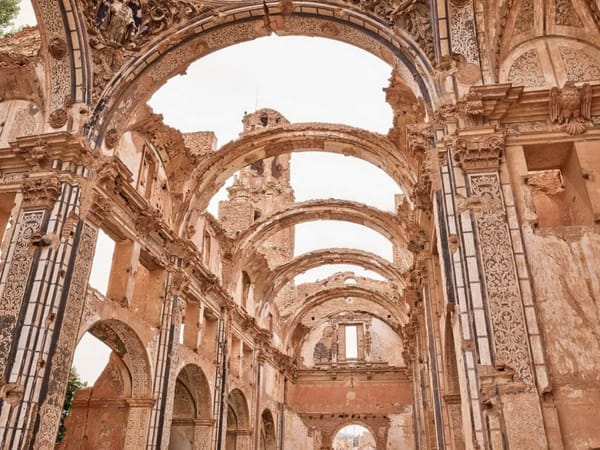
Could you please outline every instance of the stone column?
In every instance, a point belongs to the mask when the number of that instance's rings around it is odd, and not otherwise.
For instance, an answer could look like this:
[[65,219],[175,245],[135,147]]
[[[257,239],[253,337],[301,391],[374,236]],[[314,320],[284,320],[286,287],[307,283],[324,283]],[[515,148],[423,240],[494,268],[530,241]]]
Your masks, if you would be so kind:
[[177,365],[173,360],[174,349],[181,325],[183,312],[185,308],[185,301],[180,297],[185,284],[183,275],[176,273],[169,273],[164,288],[162,299],[161,323],[158,347],[155,357],[155,371],[153,385],[153,396],[156,400],[152,410],[149,433],[146,445],[146,449],[167,449],[169,445],[169,440],[174,397]]
[[53,449],[75,347],[95,245],[97,230],[80,219],[81,188],[77,180],[82,180],[87,171],[81,167],[72,165],[70,173],[44,172],[32,175],[24,181],[22,188],[22,203],[17,222],[14,227],[0,280],[0,440],[3,449]]
[[503,165],[504,136],[492,129],[460,130],[453,146],[453,158],[462,171],[455,167],[456,186],[464,186],[463,194],[459,189],[455,194],[455,203],[463,225],[460,234],[463,250],[467,257],[467,271],[471,312],[474,322],[475,340],[470,344],[475,348],[478,359],[476,368],[489,448],[503,449],[506,442],[510,448],[544,449],[547,444],[528,333],[525,309],[531,298],[531,290],[522,253],[522,241],[512,201],[512,194],[505,163]]

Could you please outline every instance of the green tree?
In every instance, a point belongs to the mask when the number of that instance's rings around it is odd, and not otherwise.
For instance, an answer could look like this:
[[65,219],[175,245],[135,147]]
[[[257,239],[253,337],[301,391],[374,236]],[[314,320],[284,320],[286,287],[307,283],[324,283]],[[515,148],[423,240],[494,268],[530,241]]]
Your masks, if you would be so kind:
[[12,20],[16,17],[19,11],[19,6],[20,0],[0,0],[0,36],[2,36],[6,30],[6,28],[10,25]]
[[87,387],[87,383],[81,379],[75,367],[72,367],[71,370],[64,402],[56,443],[59,444],[64,437],[66,432],[65,421],[68,416],[69,416],[75,392],[80,389]]

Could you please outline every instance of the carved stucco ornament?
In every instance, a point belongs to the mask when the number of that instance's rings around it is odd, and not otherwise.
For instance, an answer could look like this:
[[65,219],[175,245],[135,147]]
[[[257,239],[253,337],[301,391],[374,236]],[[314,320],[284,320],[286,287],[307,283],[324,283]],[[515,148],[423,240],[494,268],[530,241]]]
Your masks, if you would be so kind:
[[67,46],[64,40],[58,37],[53,37],[48,44],[48,48],[50,55],[56,59],[62,59],[67,53]]
[[583,134],[586,130],[586,122],[591,121],[591,113],[592,93],[591,86],[586,83],[581,87],[577,87],[573,81],[567,81],[561,90],[555,87],[550,90],[550,118],[553,123],[557,123],[563,125],[564,129],[568,134],[574,135]]
[[461,136],[455,139],[454,144],[454,157],[464,171],[483,170],[498,169],[503,154],[504,144],[504,135],[500,133],[490,135],[473,137],[469,136]]
[[23,397],[24,390],[23,386],[17,383],[8,383],[0,387],[0,399],[6,402],[12,406],[15,406],[20,403]]
[[68,118],[68,114],[66,108],[59,108],[51,112],[49,116],[49,123],[51,127],[56,129],[61,128],[67,123]]
[[107,148],[110,149],[114,148],[117,144],[120,138],[119,133],[115,128],[110,128],[107,132],[104,139],[104,142]]
[[417,42],[430,59],[434,60],[434,51],[432,27],[432,23],[430,15],[430,8],[428,2],[423,0],[343,0],[346,2],[357,6],[364,11],[372,13],[386,21],[392,26],[397,26],[407,31]]
[[22,188],[24,206],[29,208],[38,207],[51,208],[58,198],[61,190],[61,184],[59,179],[55,177],[51,177],[49,178],[25,179]]
[[21,155],[32,167],[40,169],[45,169],[49,167],[51,158],[47,143],[44,139],[38,139],[32,147],[25,148],[19,147],[14,148],[15,154]]
[[470,90],[457,105],[460,116],[463,118],[465,127],[479,127],[483,125],[483,118],[484,106],[481,92]]

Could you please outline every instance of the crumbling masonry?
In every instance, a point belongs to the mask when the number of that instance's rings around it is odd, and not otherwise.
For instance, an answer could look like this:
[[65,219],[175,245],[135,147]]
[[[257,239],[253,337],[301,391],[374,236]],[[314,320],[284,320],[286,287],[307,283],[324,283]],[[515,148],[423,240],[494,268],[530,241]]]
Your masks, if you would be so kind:
[[[443,449],[580,450],[600,448],[600,177],[600,8],[596,0],[284,0],[280,1],[112,0],[33,0],[39,25],[0,40],[0,226],[3,233],[0,275],[0,450],[53,450],[75,346],[87,331],[112,348],[109,363],[94,386],[77,392],[60,449],[276,449],[295,450],[332,449],[335,433],[347,424],[361,424],[371,431],[378,449]],[[246,115],[241,137],[217,149],[211,132],[182,133],[163,124],[145,103],[165,82],[208,53],[271,33],[334,38],[368,51],[390,64],[392,75],[385,94],[394,112],[394,126],[386,136],[338,124],[290,123],[275,110],[262,110]],[[290,152],[316,150],[355,156],[379,166],[403,188],[394,213],[339,199],[296,202],[290,184]],[[384,234],[394,245],[394,261],[350,248],[325,249],[294,257],[294,225],[324,218],[360,223]],[[99,228],[117,242],[106,296],[87,286]],[[295,275],[327,263],[352,263],[380,273],[382,282],[342,272],[320,282],[293,285]],[[205,211],[209,200],[231,175],[239,173],[216,219]],[[357,335],[357,355],[345,349],[346,333]]]

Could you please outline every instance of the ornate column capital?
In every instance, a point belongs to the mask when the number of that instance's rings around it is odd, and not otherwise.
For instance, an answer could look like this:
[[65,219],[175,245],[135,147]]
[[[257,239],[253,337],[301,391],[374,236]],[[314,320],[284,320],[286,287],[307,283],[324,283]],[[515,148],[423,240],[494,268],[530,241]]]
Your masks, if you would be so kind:
[[53,176],[52,177],[38,178],[34,179],[28,178],[25,179],[22,186],[23,202],[25,208],[51,208],[57,200],[61,190],[61,185],[60,181],[57,177]]
[[453,150],[454,158],[465,172],[469,172],[498,170],[503,155],[505,143],[505,137],[504,133],[493,132],[484,134],[473,134],[461,133],[453,140]]

